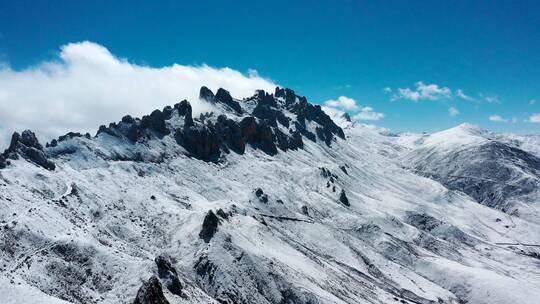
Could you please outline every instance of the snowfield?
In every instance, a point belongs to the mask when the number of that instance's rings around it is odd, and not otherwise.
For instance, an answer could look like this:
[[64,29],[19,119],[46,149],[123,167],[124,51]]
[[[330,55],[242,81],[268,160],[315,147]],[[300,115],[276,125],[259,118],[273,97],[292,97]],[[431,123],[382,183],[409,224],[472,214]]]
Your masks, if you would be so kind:
[[[302,148],[269,154],[257,146],[247,144],[244,153],[222,153],[217,161],[200,160],[176,141],[173,133],[132,143],[124,137],[102,132],[95,137],[70,137],[43,151],[56,166],[52,171],[20,157],[0,171],[0,303],[207,303],[537,303],[540,298],[540,247],[527,245],[540,245],[538,149],[540,142],[537,137],[494,134],[467,124],[435,134],[392,134],[379,128],[349,123],[343,129],[345,139],[334,135],[329,146],[318,137],[315,142],[304,137]],[[239,120],[250,115],[255,105],[248,100],[237,100],[245,113],[234,113],[223,104],[215,104],[216,111]],[[183,128],[183,116],[175,112],[165,122],[168,129]],[[282,99],[277,98],[276,108],[291,120],[297,116],[285,107]],[[319,123],[308,120],[306,129],[314,133]],[[504,192],[508,183],[525,191]],[[505,174],[500,176],[489,170],[501,170],[504,166]],[[490,184],[478,183],[477,179],[490,179]],[[480,150],[487,145],[497,150]],[[343,190],[348,203],[340,199]],[[210,237],[207,243],[201,232]],[[285,133],[288,128],[277,124]]]

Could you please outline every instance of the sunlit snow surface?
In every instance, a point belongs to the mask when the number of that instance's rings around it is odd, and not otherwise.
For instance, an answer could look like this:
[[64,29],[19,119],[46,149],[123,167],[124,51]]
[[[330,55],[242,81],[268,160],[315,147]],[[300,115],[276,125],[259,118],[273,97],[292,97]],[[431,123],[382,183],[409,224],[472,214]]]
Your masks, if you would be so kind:
[[[396,135],[369,126],[353,125],[345,128],[346,140],[337,139],[330,147],[304,140],[304,149],[268,155],[248,147],[244,155],[228,154],[222,163],[209,163],[185,156],[182,148],[169,137],[149,143],[152,153],[168,152],[164,162],[103,161],[93,151],[125,153],[136,148],[104,134],[97,139],[73,138],[60,144],[78,147],[74,153],[54,159],[58,168],[52,173],[20,159],[0,172],[0,303],[131,303],[142,283],[157,271],[153,258],[161,254],[171,258],[184,286],[185,297],[164,293],[170,303],[213,303],[228,294],[237,294],[240,303],[401,303],[539,303],[540,292],[540,249],[528,246],[494,244],[503,243],[540,244],[540,223],[521,216],[514,216],[478,203],[462,192],[449,190],[438,182],[410,171],[410,162],[425,149],[451,151],[495,139],[522,143],[523,148],[537,154],[539,141],[501,135],[490,138],[479,129],[466,125],[431,135],[406,134]],[[208,245],[198,237],[205,213],[220,208],[233,215],[224,220]],[[212,279],[195,269],[200,260],[209,261],[213,268]],[[323,166],[338,177],[333,184],[320,173]],[[345,190],[351,206],[345,207],[338,201],[341,189]],[[253,193],[260,187],[269,198],[267,203],[261,202]],[[534,215],[538,199],[526,205]],[[286,300],[291,293],[294,300]]]

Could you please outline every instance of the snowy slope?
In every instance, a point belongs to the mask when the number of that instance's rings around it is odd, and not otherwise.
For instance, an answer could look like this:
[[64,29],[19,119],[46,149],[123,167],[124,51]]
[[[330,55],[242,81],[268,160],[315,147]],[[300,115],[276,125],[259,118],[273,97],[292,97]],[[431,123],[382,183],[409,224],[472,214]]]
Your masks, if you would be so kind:
[[536,222],[539,214],[536,207],[540,196],[540,158],[519,148],[519,144],[513,137],[495,134],[471,125],[464,124],[454,128],[423,137],[403,158],[403,164],[415,172],[431,177],[439,181],[448,188],[465,192],[478,202],[511,214],[520,215]]
[[[173,303],[536,303],[540,295],[539,253],[534,247],[519,245],[500,245],[496,243],[540,244],[540,225],[535,221],[479,203],[462,191],[448,189],[444,184],[410,169],[428,153],[452,153],[457,147],[475,147],[487,141],[484,132],[452,130],[442,134],[397,136],[373,127],[351,124],[344,128],[344,137],[314,109],[306,115],[303,145],[294,149],[277,144],[279,149],[274,154],[270,142],[259,139],[246,143],[243,153],[233,152],[234,137],[223,143],[218,150],[194,149],[185,124],[187,120],[175,110],[162,129],[160,123],[136,129],[146,135],[132,142],[121,132],[134,124],[121,123],[99,133],[96,137],[73,136],[42,150],[57,167],[52,171],[38,165],[22,150],[15,150],[23,155],[0,170],[0,292],[9,303],[144,303],[149,300]],[[278,129],[292,137],[302,112],[294,107],[303,101],[277,91],[271,108],[280,112],[290,120],[290,131],[280,122],[271,128],[274,140]],[[232,101],[214,103],[215,111],[237,121],[252,116],[258,103],[270,101],[258,93],[255,97],[239,100],[240,113]],[[205,130],[200,119],[194,117],[196,130]],[[210,139],[198,147],[214,147]],[[204,119],[217,123],[216,113]],[[308,131],[318,136],[310,141]]]

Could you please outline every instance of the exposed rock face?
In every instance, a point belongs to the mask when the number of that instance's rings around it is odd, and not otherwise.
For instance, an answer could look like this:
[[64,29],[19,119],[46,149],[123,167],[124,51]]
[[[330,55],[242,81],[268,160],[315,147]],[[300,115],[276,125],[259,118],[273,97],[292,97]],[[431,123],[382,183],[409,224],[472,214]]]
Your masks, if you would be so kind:
[[346,206],[350,206],[349,200],[348,199],[344,190],[342,190],[340,194],[340,195],[339,199],[342,204]]
[[135,299],[133,304],[169,304],[168,300],[164,297],[162,286],[157,277],[153,276],[147,281],[145,281],[138,291]]
[[37,165],[49,170],[54,170],[56,166],[52,161],[48,160],[44,152],[43,153],[43,148],[32,131],[26,130],[20,134],[16,132],[13,134],[9,148],[4,152],[3,157],[4,161],[0,160],[0,167],[5,166],[8,162],[4,160],[9,158],[16,159],[20,156],[27,160],[32,162]]
[[182,285],[178,277],[177,271],[172,265],[170,261],[166,257],[162,256],[155,257],[155,262],[157,266],[158,270],[158,275],[159,277],[170,292],[181,297],[182,293]]
[[173,112],[173,108],[170,106],[165,106],[162,112],[163,112],[164,119],[167,120],[171,119],[172,117]]
[[6,168],[7,164],[7,161],[5,157],[3,156],[5,155],[0,154],[0,169],[2,169]]
[[161,139],[164,135],[166,135],[170,133],[170,132],[167,128],[165,122],[165,115],[159,110],[155,110],[148,116],[143,116],[143,117],[141,121],[141,126],[145,128],[147,128],[156,132]]
[[256,148],[258,148],[270,155],[275,155],[277,152],[277,148],[275,144],[275,138],[271,128],[264,121],[258,124],[253,117],[247,117],[242,120],[240,124],[241,132],[245,140]]
[[218,135],[213,128],[205,125],[199,125],[177,130],[175,134],[175,138],[178,144],[182,145],[190,154],[199,159],[206,161],[216,161],[220,155],[220,148]]
[[260,149],[270,155],[275,155],[277,152],[277,148],[275,144],[274,135],[270,126],[263,122],[257,126],[257,135],[254,142],[256,144],[258,144]]
[[[295,120],[294,128],[289,129],[287,134],[278,128],[278,124],[286,128],[290,127],[290,119],[283,112],[284,108],[279,109],[277,101],[273,95],[260,90],[251,99],[255,100],[256,105],[251,116],[245,117],[239,122],[224,115],[219,115],[213,120],[211,115],[203,115],[198,123],[193,120],[190,103],[185,100],[174,106],[180,116],[185,116],[184,128],[175,131],[175,138],[178,144],[182,145],[192,156],[207,161],[217,161],[223,152],[228,153],[232,151],[240,154],[244,153],[246,144],[250,144],[253,148],[258,149],[270,155],[274,155],[278,152],[278,148],[283,151],[295,150],[303,147],[303,135],[316,142],[316,135],[306,130],[305,119],[302,124]],[[238,113],[242,112],[241,107],[230,95],[226,90],[219,89],[215,96],[207,87],[202,87],[200,91],[200,98],[213,102],[219,102],[227,105]],[[327,122],[321,114],[308,116],[325,122],[329,126],[320,126],[322,133],[318,136],[329,145],[333,139],[332,125]],[[294,108],[297,104],[296,100],[298,99],[292,90],[283,89],[283,94],[278,87],[278,92],[291,102],[290,107]]]
[[215,96],[216,101],[220,102],[227,105],[237,112],[238,114],[242,113],[242,109],[239,103],[233,100],[229,92],[228,91],[221,88],[219,88]]
[[265,194],[261,188],[257,188],[255,192],[256,197],[258,198],[260,202],[265,203],[269,202],[268,201],[268,197],[267,194]]
[[[344,140],[345,136],[342,129],[334,123],[330,117],[322,110],[321,106],[308,103],[306,98],[296,96],[292,90],[286,90],[278,93],[281,95],[284,94],[285,96],[286,105],[292,112],[296,114],[299,126],[297,126],[301,133],[314,141],[313,136],[304,134],[308,132],[306,129],[306,121],[311,121],[315,122],[320,126],[316,128],[317,137],[325,142],[329,147],[335,135]],[[297,98],[299,102],[296,102]]]
[[228,106],[229,107],[239,114],[243,112],[241,107],[239,103],[233,99],[229,92],[223,88],[219,88],[215,96],[211,90],[204,86],[200,88],[199,98],[207,101],[212,103],[216,103],[218,102]]
[[212,91],[208,88],[206,86],[202,86],[200,89],[199,98],[207,101],[212,102],[214,98],[214,95]]
[[[47,142],[46,147],[56,147],[60,141],[61,142],[73,138],[79,138],[84,136],[87,139],[91,139],[91,135],[89,133],[85,133],[84,135],[78,132],[69,132],[64,135],[58,137],[58,139],[53,139],[50,144],[48,143]],[[130,118],[131,118],[129,115],[127,116]]]
[[217,230],[219,223],[219,219],[214,213],[212,210],[209,210],[203,221],[202,228],[199,234],[199,237],[205,241],[207,243],[209,243],[212,238],[217,231]]
[[288,128],[290,124],[289,120],[283,113],[283,112],[276,109],[277,105],[276,101],[272,95],[268,94],[261,90],[256,94],[257,104],[253,111],[253,116],[267,121],[272,127],[277,127],[277,122]]
[[255,140],[257,132],[257,123],[254,117],[245,117],[240,123],[241,132],[243,137],[244,138],[249,142],[251,142]]
[[194,125],[193,119],[192,116],[192,108],[190,104],[187,100],[182,100],[182,101],[174,106],[174,109],[178,111],[179,116],[184,116],[184,128],[189,127]]
[[243,154],[245,150],[245,144],[241,129],[239,124],[233,120],[228,118],[224,115],[220,115],[218,118],[215,126],[219,137],[221,141],[227,148],[232,150],[237,153]]

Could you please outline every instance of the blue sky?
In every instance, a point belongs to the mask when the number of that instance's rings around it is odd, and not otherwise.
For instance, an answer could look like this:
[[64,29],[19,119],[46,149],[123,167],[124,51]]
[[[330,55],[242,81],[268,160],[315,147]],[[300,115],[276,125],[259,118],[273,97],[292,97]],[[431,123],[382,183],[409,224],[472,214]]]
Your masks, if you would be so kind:
[[355,100],[358,105],[351,112],[383,113],[385,117],[368,115],[366,121],[397,131],[437,131],[467,121],[493,130],[523,133],[540,133],[540,108],[540,1],[380,1],[282,1],[262,2],[240,1],[153,1],[151,5],[140,1],[94,1],[87,3],[76,1],[0,1],[0,61],[15,71],[21,71],[57,58],[60,46],[74,42],[91,41],[105,47],[113,54],[135,64],[156,67],[206,64],[213,67],[226,67],[246,73],[251,69],[281,85],[292,88],[312,101],[323,104],[328,100],[337,100],[341,96]]

